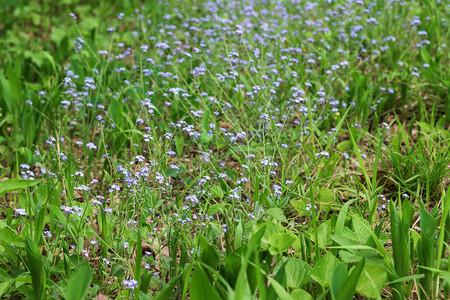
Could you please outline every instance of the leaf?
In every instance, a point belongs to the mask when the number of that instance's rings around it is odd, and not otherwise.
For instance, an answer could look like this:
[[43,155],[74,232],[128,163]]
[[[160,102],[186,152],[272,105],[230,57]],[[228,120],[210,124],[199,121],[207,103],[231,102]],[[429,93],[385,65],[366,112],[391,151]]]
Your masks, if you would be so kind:
[[[435,255],[435,247],[436,239],[433,238],[435,233],[436,227],[436,222],[432,215],[420,208],[420,226],[422,230],[420,239],[417,244],[417,252],[419,264],[420,266],[433,267],[436,262]],[[431,296],[424,293],[430,291],[431,287],[432,278],[432,274],[429,270],[425,269],[420,269],[418,273],[422,273],[426,276],[420,280],[421,286],[424,288],[420,292],[424,298]]]
[[214,215],[219,212],[223,213],[224,205],[223,203],[217,203],[212,205],[208,208],[208,209],[207,213],[210,215]]
[[22,107],[23,102],[24,104],[24,99],[22,98],[22,94],[21,81],[19,80],[20,76],[20,69],[16,70],[14,70],[13,65],[9,64],[6,69],[6,74],[8,78],[10,90],[12,96],[13,102],[19,110],[19,108]]
[[402,221],[397,211],[394,206],[393,201],[389,201],[390,212],[391,228],[392,244],[394,263],[395,269],[397,273],[400,277],[405,276],[409,272],[411,264],[409,251],[408,238],[408,230],[405,234],[404,228],[402,225]]
[[[272,278],[270,277],[268,277],[269,283],[270,281],[270,286],[274,289],[280,300],[293,300],[293,298],[287,292],[283,287],[282,285]],[[275,299],[273,298],[267,298],[270,299]]]
[[331,279],[331,275],[336,266],[339,264],[339,260],[330,252],[329,252],[319,260],[314,267],[314,268],[311,274],[311,278],[324,287],[329,287],[330,285]]
[[50,38],[55,44],[59,45],[66,35],[67,33],[66,29],[55,27],[52,28],[52,34],[51,32]]
[[184,137],[182,136],[176,136],[175,139],[175,143],[177,155],[179,157],[181,157],[183,151],[184,145]]
[[431,57],[426,48],[422,48],[421,51],[421,56],[424,62],[430,64],[432,63],[432,61]]
[[292,299],[285,289],[287,277],[286,279],[286,262],[282,264],[274,278],[267,276],[268,279],[270,283],[270,285],[267,290],[267,299],[276,299],[275,294],[281,299]]
[[[153,275],[152,273],[144,273],[144,275],[142,276],[140,285],[139,290],[144,293],[146,294],[148,292],[151,279]],[[171,289],[169,292],[169,296],[172,291]],[[164,289],[167,285],[163,287],[163,291]],[[160,294],[162,291],[161,289]],[[173,279],[172,277],[171,281]],[[169,282],[168,285],[170,282],[169,280]],[[159,294],[158,292],[158,294],[157,297]],[[156,300],[156,297],[155,298]]]
[[45,291],[45,287],[46,283],[43,257],[38,253],[37,248],[33,241],[27,238],[25,241],[25,245],[27,256],[27,266],[30,272],[32,281],[33,292],[35,299],[42,299]]
[[290,202],[293,207],[297,212],[299,215],[300,216],[304,216],[306,213],[306,206],[305,202],[295,200],[291,200]]
[[432,237],[435,235],[436,225],[437,227],[436,222],[432,215],[423,209],[421,208],[419,209],[420,213],[420,227],[422,231],[422,235],[424,235],[428,237]]
[[211,193],[213,197],[217,197],[221,199],[224,197],[224,193],[221,187],[217,185],[215,185],[210,188],[210,193]]
[[200,236],[200,245],[202,249],[201,256],[201,261],[211,267],[212,269],[216,269],[218,265],[220,260],[220,256],[217,250],[202,236]]
[[334,194],[330,189],[324,188],[320,188],[319,192],[318,197],[319,202],[324,203],[329,203],[333,202],[335,198]]
[[3,282],[0,283],[0,297],[2,297],[6,291],[7,291],[10,286],[12,282],[12,279],[11,281]]
[[249,251],[251,251],[255,250],[260,247],[262,239],[265,233],[266,229],[266,227],[264,226],[261,228],[253,234],[252,235],[249,239],[248,246]]
[[332,235],[330,236],[333,241],[342,246],[346,246],[355,245],[357,242],[357,238],[353,232],[352,230],[347,227],[344,227],[344,229],[340,235]]
[[[12,244],[16,246],[17,247],[25,247],[25,241],[22,237],[18,235],[19,234],[8,227],[5,227],[1,226],[0,229],[0,240],[4,245],[8,244]],[[3,224],[4,223],[0,223],[2,226]]]
[[351,204],[356,201],[356,198],[345,203],[340,212],[334,229],[335,234],[338,235],[340,234],[344,227],[345,221],[347,214],[348,209]]
[[165,176],[168,177],[173,177],[178,175],[182,173],[187,171],[184,167],[180,167],[177,169],[173,168],[169,168],[165,173]]
[[288,250],[295,240],[295,238],[289,234],[285,233],[276,233],[270,236],[269,241],[268,241],[270,246],[269,249],[270,254],[274,255],[279,254]]
[[330,289],[332,297],[332,299],[337,299],[341,291],[345,285],[347,281],[349,276],[345,263],[341,262],[334,270],[331,276],[331,280]]
[[44,180],[40,179],[32,180],[16,179],[9,179],[0,183],[0,194],[9,193],[9,192],[24,189],[38,184]]
[[365,219],[364,219],[357,215],[353,215],[352,218],[352,223],[354,231],[354,232],[358,238],[358,239],[361,244],[365,244],[370,236],[370,232],[369,230],[370,226],[369,222]]
[[153,299],[156,300],[162,300],[169,299],[173,291],[178,280],[182,275],[183,274],[179,274],[171,279],[169,281],[164,287]]
[[410,203],[408,198],[405,198],[402,204],[401,215],[402,224],[403,228],[403,230],[406,234],[408,232],[414,215],[415,211],[411,204]]
[[275,208],[268,209],[265,213],[267,215],[271,216],[275,219],[282,222],[286,223],[287,221],[287,220],[281,209],[277,207],[273,207]]
[[211,141],[214,137],[213,135],[210,135],[204,132],[201,136],[200,139],[201,143],[205,144]]
[[279,224],[272,222],[265,222],[253,226],[252,231],[254,233],[261,229],[261,228],[265,228],[264,234],[261,240],[261,248],[264,250],[268,250],[270,246],[270,242],[269,241],[272,235],[276,234],[277,233],[284,233],[285,231],[284,227],[279,225]]
[[377,298],[380,294],[381,289],[386,285],[387,281],[387,276],[386,272],[385,267],[376,265],[365,265],[357,284],[356,289],[359,292],[370,298]]
[[243,228],[242,222],[241,220],[237,226],[234,236],[234,245],[235,249],[238,249],[241,245],[242,244]]
[[35,241],[34,241],[38,247],[41,247],[43,243],[43,237],[42,233],[44,229],[45,221],[46,209],[47,208],[43,207],[35,214]]
[[339,256],[341,260],[342,261],[348,264],[349,263],[354,263],[358,262],[361,258],[362,257],[352,252],[344,250],[340,250],[342,251],[339,251]]
[[296,289],[292,291],[290,295],[292,298],[293,299],[311,300],[312,300],[312,296],[309,293],[302,289]]
[[[330,221],[325,221],[327,222],[322,223],[317,230],[317,236],[318,240],[317,241],[320,248],[326,248],[332,242],[331,237],[331,230]],[[312,231],[311,235],[311,239],[314,239],[314,234]]]
[[197,265],[194,272],[191,280],[190,291],[190,298],[193,300],[201,300],[205,299],[212,300],[220,300],[220,298],[216,291],[213,287],[207,275],[203,269],[198,265]]
[[5,103],[7,108],[10,113],[13,113],[14,109],[14,103],[9,84],[8,80],[4,77],[4,75],[0,73],[0,84],[3,98],[2,96],[0,99],[0,101],[3,100],[1,103],[3,102]]
[[310,281],[310,276],[312,268],[309,264],[299,259],[295,258],[290,258],[287,262],[286,267],[286,271],[287,285],[292,288],[299,288]]
[[358,281],[361,275],[361,273],[365,265],[365,257],[363,257],[360,261],[353,269],[353,270],[346,281],[336,298],[338,300],[352,300],[354,295],[357,284]]
[[88,262],[83,262],[85,263],[80,264],[70,278],[68,284],[67,283],[66,298],[68,300],[80,300],[85,299],[92,279],[92,272],[89,266]]
[[241,257],[241,266],[237,277],[235,291],[234,299],[251,299],[251,292],[248,275],[247,272],[248,258]]

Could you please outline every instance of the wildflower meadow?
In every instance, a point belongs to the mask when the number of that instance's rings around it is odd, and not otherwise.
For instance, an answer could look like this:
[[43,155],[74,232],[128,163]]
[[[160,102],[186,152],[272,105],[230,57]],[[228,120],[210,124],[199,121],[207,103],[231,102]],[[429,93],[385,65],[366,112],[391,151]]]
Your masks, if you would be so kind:
[[450,0],[110,0],[0,0],[0,297],[7,299],[189,299],[196,300],[237,299],[290,300],[327,299],[450,299],[450,150]]

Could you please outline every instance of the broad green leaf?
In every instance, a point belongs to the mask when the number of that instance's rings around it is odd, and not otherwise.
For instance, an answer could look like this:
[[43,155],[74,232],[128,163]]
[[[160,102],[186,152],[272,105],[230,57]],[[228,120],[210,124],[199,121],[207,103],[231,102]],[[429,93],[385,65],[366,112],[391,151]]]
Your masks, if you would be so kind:
[[24,102],[24,100],[22,97],[22,92],[23,90],[21,85],[20,76],[20,68],[15,70],[14,69],[12,64],[9,64],[6,69],[6,74],[8,78],[9,84],[10,89],[13,101],[17,108],[17,110],[19,110]]
[[350,263],[354,263],[358,262],[361,258],[362,257],[356,254],[355,255],[355,251],[350,251],[343,250],[339,251],[339,258],[344,262],[348,264]]
[[[283,287],[283,286],[274,279],[270,277],[268,277],[269,283],[270,281],[270,286],[273,287],[274,290],[278,296],[280,300],[293,300],[292,296],[288,294],[288,293]],[[273,299],[272,297],[271,299]]]
[[67,32],[65,29],[56,27],[53,27],[52,30],[52,34],[51,32],[50,38],[55,44],[59,45],[63,39],[67,34]]
[[211,267],[212,269],[216,269],[218,265],[220,260],[220,256],[217,250],[202,236],[200,236],[200,245],[202,249],[201,256],[201,261]]
[[[8,227],[6,227],[0,226],[0,240],[4,245],[9,244],[15,245],[17,247],[25,247],[25,241],[22,237],[18,235],[19,234]],[[4,223],[0,223],[2,226],[3,224]]]
[[420,217],[420,226],[422,234],[429,237],[433,237],[435,235],[436,225],[437,227],[436,222],[432,215],[423,209],[419,207]]
[[234,245],[235,249],[238,249],[242,244],[243,228],[242,221],[237,225],[236,230],[234,236]]
[[172,168],[167,169],[165,173],[165,176],[168,177],[173,177],[178,175],[182,173],[187,171],[184,167],[180,166],[178,169]]
[[45,223],[46,207],[42,207],[39,211],[35,216],[35,242],[38,247],[41,247],[43,242],[43,235],[42,235]]
[[286,271],[286,262],[281,265],[281,266],[278,270],[274,278],[273,278],[269,276],[267,278],[269,279],[270,285],[267,290],[267,299],[276,299],[276,295],[282,299],[290,299],[290,295],[286,292],[285,287],[287,282]]
[[237,277],[235,291],[234,299],[238,300],[239,299],[250,299],[252,298],[248,275],[247,272],[247,268],[248,262],[247,258],[241,257],[241,266]]
[[403,230],[405,233],[409,230],[415,211],[414,209],[410,203],[408,198],[405,198],[402,204],[402,207],[400,211],[401,213],[401,218],[403,229]]
[[212,300],[220,300],[220,298],[216,291],[213,287],[207,275],[203,269],[198,265],[197,265],[192,276],[190,288],[190,298],[193,300],[201,300],[205,299]]
[[224,193],[221,187],[217,185],[215,185],[211,187],[209,191],[212,195],[213,197],[217,197],[221,199],[224,197]]
[[420,52],[422,58],[424,62],[428,63],[429,64],[433,63],[432,62],[432,61],[431,57],[426,48],[422,48]]
[[45,293],[46,279],[44,267],[44,261],[42,255],[38,253],[37,248],[33,241],[27,238],[25,241],[25,247],[27,255],[27,266],[30,272],[32,281],[33,292],[35,299],[43,299],[44,291]]
[[252,231],[253,234],[260,230],[260,229],[265,228],[263,238],[262,236],[261,242],[261,246],[263,250],[268,250],[271,244],[270,241],[271,236],[277,233],[283,233],[285,232],[285,228],[274,222],[264,222],[253,226]]
[[[359,216],[353,214],[352,219],[352,223],[354,231],[354,232],[358,238],[358,239],[361,244],[365,244],[370,236],[370,225],[368,221]],[[354,220],[357,219],[359,220]]]
[[304,216],[305,214],[306,203],[301,201],[293,200],[291,200],[290,203],[300,216]]
[[365,264],[365,257],[363,257],[360,261],[353,269],[345,283],[340,290],[338,294],[334,299],[339,300],[352,300],[354,295],[358,280],[359,280],[360,276]]
[[393,254],[395,269],[397,273],[400,277],[405,276],[409,272],[411,264],[409,250],[408,238],[409,230],[405,233],[404,228],[402,225],[402,221],[397,211],[394,206],[393,201],[390,201],[389,204],[390,210],[391,230],[392,242]]
[[[331,237],[331,229],[330,222],[329,220],[321,224],[317,230],[317,235],[318,241],[317,241],[320,248],[326,248],[332,242]],[[312,231],[311,235],[311,239],[314,239],[314,234]]]
[[183,151],[184,145],[184,137],[182,136],[177,136],[179,135],[175,136],[175,143],[177,155],[179,157],[181,157]]
[[9,192],[23,189],[36,185],[43,181],[42,179],[31,180],[17,179],[8,179],[8,180],[1,182],[0,183],[0,195],[5,193],[9,193]]
[[341,245],[353,245],[358,243],[358,238],[354,232],[349,228],[348,227],[344,227],[343,230],[339,231],[342,233],[338,235],[336,234],[331,236],[331,239],[337,243]]
[[263,227],[259,229],[259,230],[252,234],[250,238],[249,237],[248,247],[249,251],[253,251],[260,247],[262,239],[265,233],[266,229],[266,227]]
[[337,299],[341,291],[345,285],[347,281],[349,276],[345,263],[342,262],[338,264],[338,265],[333,271],[332,275],[331,276],[330,291],[333,299]]
[[92,272],[89,266],[88,262],[83,262],[85,263],[80,264],[70,278],[68,284],[67,283],[66,298],[68,300],[80,300],[85,299],[90,285],[92,280]]
[[330,252],[329,252],[321,258],[315,265],[311,274],[311,278],[324,287],[329,287],[330,285],[331,279],[331,275],[336,266],[339,264],[339,260]]
[[380,294],[381,289],[386,285],[387,281],[387,276],[385,267],[376,265],[365,265],[362,272],[357,284],[356,289],[359,292],[370,298],[377,298]]
[[329,203],[334,202],[335,197],[333,191],[329,190],[331,189],[324,188],[320,188],[318,196],[318,201],[322,203]]
[[210,135],[204,132],[201,136],[200,139],[201,143],[205,144],[211,141],[214,137],[214,135]]
[[283,212],[280,208],[276,207],[272,208],[271,208],[266,211],[265,214],[271,216],[275,219],[282,222],[286,223],[287,221],[287,220]]
[[219,212],[222,213],[225,205],[222,203],[217,203],[212,205],[208,208],[208,212],[206,212],[210,215],[213,215]]
[[0,83],[2,95],[3,97],[0,98],[1,101],[5,103],[7,108],[10,113],[13,113],[15,108],[14,102],[13,99],[13,95],[12,97],[10,86],[8,81],[2,73],[0,73]]
[[292,288],[299,288],[310,281],[310,276],[312,268],[309,264],[299,259],[295,258],[290,258],[287,262],[286,267],[286,271],[287,285]]
[[269,252],[273,255],[280,254],[283,252],[287,251],[294,242],[295,238],[289,234],[285,233],[274,233],[269,239]]
[[309,293],[302,289],[294,289],[290,294],[290,295],[292,298],[293,299],[312,300],[312,296]]
[[8,289],[12,283],[14,281],[10,280],[9,281],[3,282],[0,283],[0,296],[1,298]]
[[[421,237],[417,244],[417,251],[418,259],[420,266],[433,267],[436,262],[435,257],[435,245],[436,241],[434,237],[436,229],[436,222],[432,215],[420,208],[420,217]],[[431,288],[432,279],[433,275],[432,272],[426,269],[419,269],[419,272],[426,276],[420,280],[420,283],[423,288],[424,289],[419,291],[424,299],[432,295],[429,292]]]
[[[139,288],[140,292],[144,293],[145,294],[148,292],[150,284],[151,279],[153,276],[152,272],[148,272],[146,273],[144,272],[143,276],[142,276]],[[171,289],[169,292],[169,296],[172,292],[172,291]],[[164,290],[168,284],[166,284],[163,289]],[[154,297],[156,298],[159,294],[158,292],[158,295]],[[160,294],[162,291],[161,289]],[[173,279],[172,277],[171,281]],[[91,292],[92,294],[92,289]],[[170,281],[169,282],[170,284]]]

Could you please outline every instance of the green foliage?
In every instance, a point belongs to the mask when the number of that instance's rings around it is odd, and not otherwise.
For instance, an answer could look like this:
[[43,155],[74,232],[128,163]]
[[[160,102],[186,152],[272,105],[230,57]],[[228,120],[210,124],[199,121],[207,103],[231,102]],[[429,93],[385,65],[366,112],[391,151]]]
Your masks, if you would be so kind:
[[0,194],[9,193],[13,191],[25,189],[36,185],[42,182],[42,179],[32,180],[11,179],[4,181],[0,183]]
[[92,280],[92,271],[89,266],[88,262],[83,262],[78,266],[69,279],[67,286],[66,293],[66,299],[75,300],[80,300],[85,299]]

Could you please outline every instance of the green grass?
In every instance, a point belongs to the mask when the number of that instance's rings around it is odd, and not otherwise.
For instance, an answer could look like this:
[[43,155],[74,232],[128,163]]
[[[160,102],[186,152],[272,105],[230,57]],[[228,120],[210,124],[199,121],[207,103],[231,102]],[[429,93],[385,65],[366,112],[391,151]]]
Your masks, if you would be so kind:
[[449,299],[450,271],[448,242],[450,238],[450,109],[449,36],[450,8],[445,1],[353,1],[173,1],[4,1],[0,3],[0,252],[0,296],[17,299],[122,297],[140,299]]

